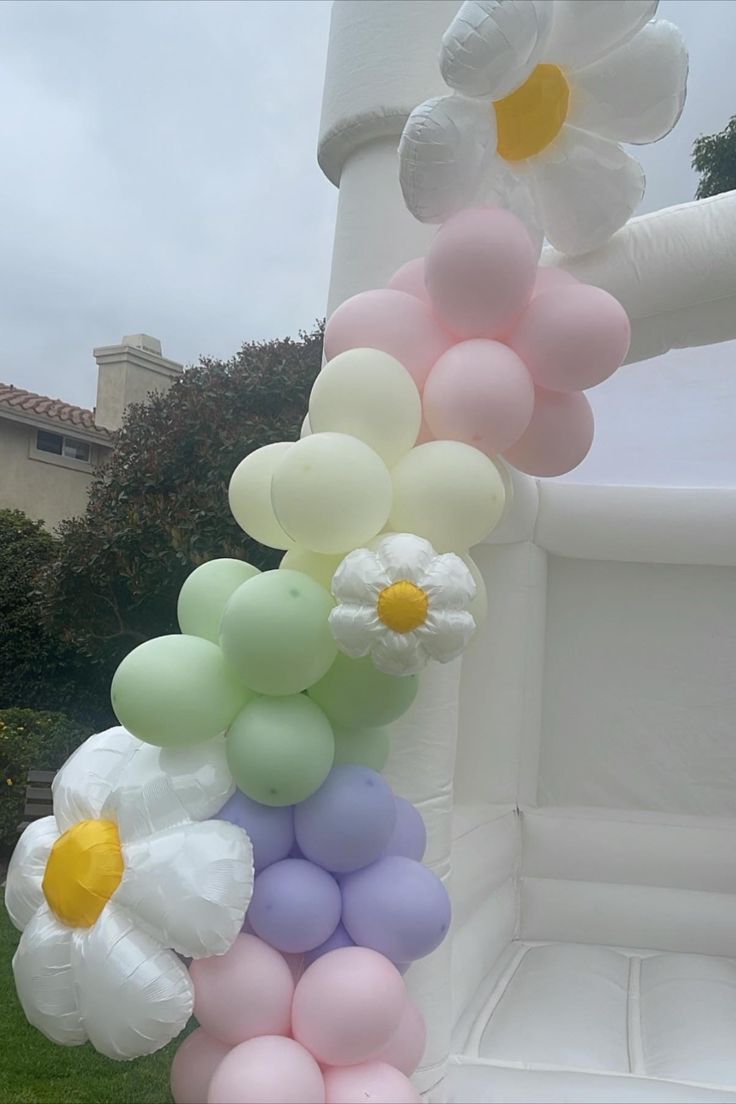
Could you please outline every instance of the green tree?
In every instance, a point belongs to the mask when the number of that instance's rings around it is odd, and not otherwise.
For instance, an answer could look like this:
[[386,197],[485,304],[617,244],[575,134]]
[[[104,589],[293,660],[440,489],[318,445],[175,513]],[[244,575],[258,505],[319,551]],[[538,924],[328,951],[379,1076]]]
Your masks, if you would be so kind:
[[186,576],[196,566],[217,556],[241,557],[263,568],[276,567],[282,554],[260,546],[241,531],[228,511],[227,488],[232,471],[246,454],[271,442],[297,439],[313,382],[322,364],[322,326],[292,339],[245,344],[233,358],[224,362],[206,358],[182,374],[169,391],[129,409],[110,462],[94,479],[85,516],[62,523],[55,557],[45,571],[43,585],[50,629],[69,645],[83,652],[103,674],[106,686],[119,661],[138,643],[153,636],[176,631],[176,596]]
[[692,167],[701,175],[695,198],[700,199],[736,189],[736,115],[733,115],[723,130],[718,133],[697,138],[693,144]]

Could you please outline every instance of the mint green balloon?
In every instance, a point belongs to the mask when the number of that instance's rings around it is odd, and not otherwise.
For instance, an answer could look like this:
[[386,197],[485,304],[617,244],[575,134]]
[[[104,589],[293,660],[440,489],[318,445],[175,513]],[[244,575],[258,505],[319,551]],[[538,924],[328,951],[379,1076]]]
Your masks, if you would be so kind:
[[383,673],[374,666],[370,658],[352,659],[340,653],[331,668],[321,680],[309,689],[309,695],[324,711],[334,725],[349,728],[374,728],[389,724],[407,711],[415,698],[418,688],[418,676],[393,677]]
[[299,693],[323,677],[335,660],[337,648],[328,625],[328,617],[333,605],[332,598],[320,584],[301,572],[277,569],[257,575],[240,586],[227,603],[221,622],[220,641],[224,654],[249,688],[258,693],[277,696]]
[[381,772],[387,760],[390,748],[390,738],[388,730],[384,728],[368,729],[349,729],[337,727],[333,728],[335,740],[335,765],[348,763],[362,765]]
[[259,569],[244,561],[230,558],[223,558],[210,561],[198,567],[188,576],[180,590],[177,607],[177,617],[182,633],[198,636],[219,645],[220,622],[227,602],[238,587],[260,573]]
[[272,806],[295,805],[312,795],[324,782],[333,764],[335,745],[331,725],[322,710],[306,696],[298,694],[279,697],[255,697],[236,717],[227,735],[227,759],[235,782],[244,793],[255,801]]
[[162,747],[182,747],[211,739],[226,729],[252,695],[238,679],[215,644],[196,636],[184,635],[168,635],[148,641],[133,650],[120,664],[112,680],[111,699],[114,712],[122,725],[142,741]]

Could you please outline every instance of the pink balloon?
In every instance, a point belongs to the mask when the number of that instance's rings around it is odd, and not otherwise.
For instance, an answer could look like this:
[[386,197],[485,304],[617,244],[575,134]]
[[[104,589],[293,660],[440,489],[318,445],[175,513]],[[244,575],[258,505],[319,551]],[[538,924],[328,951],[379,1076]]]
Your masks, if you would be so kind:
[[498,208],[484,207],[464,210],[447,220],[440,228],[429,249],[425,264],[426,285],[438,318],[454,334],[461,338],[485,337],[494,338],[506,332],[522,312],[529,301],[536,276],[537,253],[522,222],[510,212]]
[[559,391],[579,391],[595,386],[610,376],[622,363],[630,344],[630,323],[625,310],[615,298],[600,288],[581,284],[560,286],[534,298],[508,341],[526,364],[536,384],[547,389]]
[[441,328],[428,305],[406,292],[388,289],[378,289],[361,293],[347,300],[331,315],[325,327],[324,344],[325,355],[328,361],[348,349],[365,347],[377,349],[393,356],[409,371],[420,390],[435,360],[452,344],[452,337]]
[[427,378],[423,396],[423,409],[426,422],[437,439],[462,441],[492,457],[509,447],[521,437],[529,423],[534,406],[534,387],[527,368],[515,352],[502,343],[485,339],[475,339],[456,344],[440,357]]
[[422,1104],[420,1095],[405,1075],[387,1063],[380,1061],[372,1061],[349,1067],[328,1068],[324,1072],[324,1080],[326,1093],[326,1104]]
[[401,266],[393,275],[388,283],[388,288],[405,292],[426,303],[431,304],[425,283],[425,258],[416,258]]
[[207,1034],[202,1028],[198,1028],[189,1035],[177,1049],[172,1062],[170,1073],[171,1094],[175,1104],[200,1104],[207,1099],[209,1085],[214,1072],[230,1050],[227,1045]]
[[290,1016],[294,985],[290,967],[280,953],[252,934],[241,933],[226,954],[198,960],[192,963],[190,972],[195,988],[194,1015],[204,1029],[219,1040],[232,1046],[259,1035],[288,1035],[290,1030]]
[[504,453],[504,458],[517,469],[535,476],[552,477],[571,471],[580,464],[590,450],[594,433],[594,419],[593,412],[585,396],[580,392],[554,392],[537,388],[534,411],[531,421],[526,431],[519,441]]
[[418,1006],[408,998],[403,1015],[398,1027],[388,1044],[376,1054],[375,1060],[389,1064],[408,1076],[415,1071],[423,1055],[426,1043],[426,1026],[424,1018]]
[[563,286],[567,287],[578,283],[577,279],[568,271],[557,266],[539,266],[532,294],[532,298],[549,291],[555,290]]
[[308,1052],[293,1039],[266,1035],[245,1042],[235,1047],[220,1064],[212,1078],[207,1099],[208,1104],[325,1104],[325,1084],[319,1066]]
[[301,1043],[323,1064],[342,1066],[361,1062],[372,1056],[388,1043],[398,1028],[404,1012],[406,993],[402,978],[392,963],[377,952],[363,947],[344,947],[328,953],[318,959],[307,969],[296,987],[292,1010],[292,1028],[294,1037]]

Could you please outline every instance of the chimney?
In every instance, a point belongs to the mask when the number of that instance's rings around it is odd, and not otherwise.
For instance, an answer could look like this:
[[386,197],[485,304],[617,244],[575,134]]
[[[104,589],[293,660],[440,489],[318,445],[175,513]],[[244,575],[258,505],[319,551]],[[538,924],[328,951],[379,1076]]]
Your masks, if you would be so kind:
[[162,357],[160,340],[145,334],[123,336],[121,344],[96,348],[92,351],[98,366],[98,378],[95,422],[99,426],[116,431],[122,424],[124,410],[132,403],[143,401],[149,393],[165,391],[183,370],[182,365]]

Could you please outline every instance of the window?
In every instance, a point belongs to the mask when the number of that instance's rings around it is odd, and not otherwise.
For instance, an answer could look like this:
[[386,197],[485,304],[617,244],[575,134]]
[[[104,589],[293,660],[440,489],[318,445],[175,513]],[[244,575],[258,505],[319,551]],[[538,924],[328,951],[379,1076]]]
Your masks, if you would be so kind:
[[90,462],[90,445],[83,441],[40,429],[37,433],[36,446],[38,451],[49,453],[84,462]]

